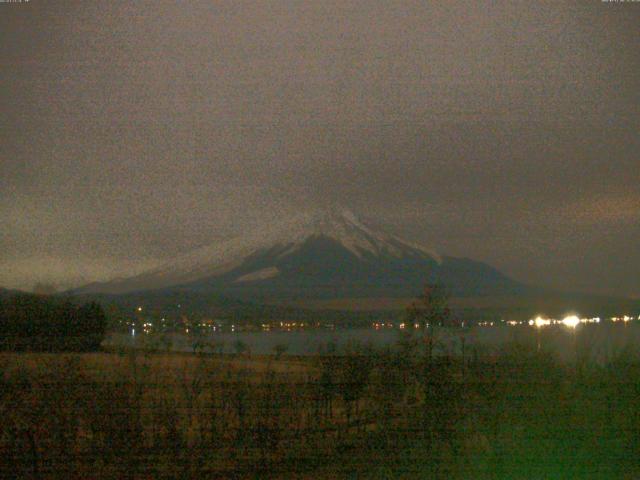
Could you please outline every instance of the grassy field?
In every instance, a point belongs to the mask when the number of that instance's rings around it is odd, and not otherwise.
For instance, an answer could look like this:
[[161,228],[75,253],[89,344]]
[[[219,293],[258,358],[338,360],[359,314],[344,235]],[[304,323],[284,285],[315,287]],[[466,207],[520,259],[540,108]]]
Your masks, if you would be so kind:
[[439,478],[484,479],[591,478],[640,479],[640,361],[632,352],[620,352],[602,366],[584,362],[564,366],[551,355],[516,343],[496,351],[476,352],[469,358],[429,358],[419,342],[408,337],[390,350],[375,351],[355,346],[344,355],[309,358],[187,355],[133,352],[81,354],[0,353],[0,478],[9,478],[365,478]]

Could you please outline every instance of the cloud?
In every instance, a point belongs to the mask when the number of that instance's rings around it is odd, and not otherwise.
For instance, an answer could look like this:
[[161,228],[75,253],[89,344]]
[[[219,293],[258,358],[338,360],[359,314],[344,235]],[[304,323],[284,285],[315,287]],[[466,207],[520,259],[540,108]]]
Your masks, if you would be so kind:
[[[337,1],[321,2],[102,2],[85,2],[63,8],[53,3],[7,10],[0,20],[3,44],[12,46],[1,51],[3,103],[0,135],[0,283],[8,286],[54,280],[64,283],[125,272],[213,241],[255,229],[297,211],[343,205],[439,251],[484,259],[520,277],[562,285],[575,269],[592,279],[584,288],[600,288],[607,277],[625,275],[617,290],[639,292],[638,279],[627,278],[626,265],[640,262],[640,253],[616,249],[609,237],[639,228],[634,194],[638,184],[640,57],[634,35],[639,10],[622,6],[513,3]],[[591,247],[608,252],[609,265],[587,260]],[[84,271],[76,258],[90,265]]]
[[596,225],[605,228],[613,224],[632,225],[636,225],[640,224],[640,195],[619,195],[613,194],[609,196],[599,195],[569,204],[562,208],[560,215],[565,218],[570,222],[579,225]]

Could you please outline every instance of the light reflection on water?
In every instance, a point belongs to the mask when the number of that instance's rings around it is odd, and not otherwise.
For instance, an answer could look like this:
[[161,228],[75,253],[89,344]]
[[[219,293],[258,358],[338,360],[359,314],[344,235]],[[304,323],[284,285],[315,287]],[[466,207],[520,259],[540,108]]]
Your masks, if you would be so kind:
[[[480,327],[465,329],[436,329],[436,341],[440,351],[460,353],[463,342],[468,353],[497,350],[511,342],[523,343],[535,347],[538,341],[542,350],[554,353],[564,360],[572,360],[576,354],[597,361],[604,361],[629,348],[637,348],[640,344],[640,322],[633,322],[628,324],[605,323],[589,325],[580,325],[574,329],[560,325],[547,327],[539,330],[527,325],[512,327],[508,326]],[[335,349],[339,354],[348,345],[353,343],[378,347],[392,345],[398,341],[403,333],[394,329],[381,329],[361,328],[329,330],[312,329],[288,331],[219,333],[200,337],[200,342],[211,346],[204,351],[235,353],[239,341],[246,345],[252,354],[272,354],[277,346],[286,346],[286,355],[311,355],[322,354]],[[172,351],[193,352],[197,337],[180,334],[169,334],[164,337],[170,341],[162,344],[160,335],[138,335],[134,337],[124,334],[111,334],[104,344],[112,347],[149,346],[161,350],[169,344]],[[421,333],[415,332],[419,338]]]

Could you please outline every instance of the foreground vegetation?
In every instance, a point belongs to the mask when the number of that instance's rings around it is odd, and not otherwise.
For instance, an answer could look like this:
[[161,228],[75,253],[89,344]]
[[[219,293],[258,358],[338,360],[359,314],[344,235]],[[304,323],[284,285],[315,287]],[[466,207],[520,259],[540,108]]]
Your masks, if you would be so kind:
[[516,343],[496,352],[474,350],[465,360],[446,355],[434,355],[420,336],[404,336],[394,348],[376,351],[352,345],[344,354],[312,358],[188,355],[128,351],[94,354],[1,353],[0,358],[0,478],[510,478],[639,478],[640,472],[640,360],[626,351],[599,365],[583,362],[564,366],[550,354]]

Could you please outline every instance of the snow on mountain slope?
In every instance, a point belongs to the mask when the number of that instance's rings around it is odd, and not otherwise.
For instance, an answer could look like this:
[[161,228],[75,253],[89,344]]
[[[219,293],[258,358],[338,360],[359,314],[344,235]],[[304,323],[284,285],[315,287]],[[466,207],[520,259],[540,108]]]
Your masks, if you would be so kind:
[[[186,284],[204,278],[223,275],[234,270],[245,262],[247,258],[267,252],[277,252],[277,258],[283,258],[299,250],[309,239],[322,236],[332,239],[359,259],[384,256],[398,258],[409,256],[432,259],[440,263],[440,258],[434,253],[422,247],[405,242],[397,237],[380,232],[365,225],[351,211],[324,211],[306,214],[236,238],[202,247],[172,260],[157,268],[127,279],[89,285],[80,291],[111,293],[119,293],[138,290],[154,289]],[[271,278],[279,273],[271,264],[253,272],[246,272],[235,282],[246,282]]]
[[[412,245],[395,237],[370,228],[364,224],[350,211],[345,210],[340,212],[333,211],[321,212],[299,218],[295,220],[285,228],[279,242],[273,242],[283,244],[290,243],[290,248],[281,255],[289,253],[305,242],[308,238],[316,236],[324,236],[335,240],[348,250],[360,258],[366,253],[377,255],[384,253],[401,258],[408,250],[416,251],[433,258],[439,258],[436,254],[416,245]],[[284,241],[287,237],[289,241]]]
[[268,267],[250,273],[239,276],[235,281],[235,283],[248,282],[260,280],[264,280],[275,277],[281,273],[277,267]]

